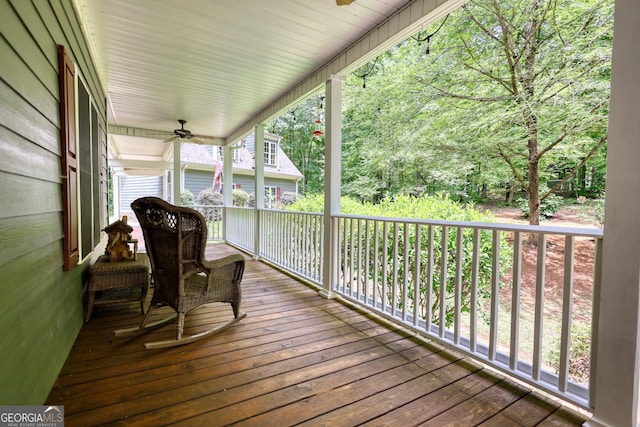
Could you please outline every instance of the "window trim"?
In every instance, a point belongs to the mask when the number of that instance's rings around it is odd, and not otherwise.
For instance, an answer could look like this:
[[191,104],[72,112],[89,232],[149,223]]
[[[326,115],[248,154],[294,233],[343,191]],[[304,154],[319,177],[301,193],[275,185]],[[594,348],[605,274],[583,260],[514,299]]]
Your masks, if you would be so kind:
[[264,142],[264,165],[273,166],[277,166],[278,160],[278,142],[265,139]]

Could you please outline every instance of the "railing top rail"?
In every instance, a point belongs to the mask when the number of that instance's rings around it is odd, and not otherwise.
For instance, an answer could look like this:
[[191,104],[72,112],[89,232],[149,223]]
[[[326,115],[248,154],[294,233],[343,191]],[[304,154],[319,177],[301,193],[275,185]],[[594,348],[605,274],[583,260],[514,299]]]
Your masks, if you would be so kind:
[[363,219],[387,222],[399,222],[413,224],[433,225],[442,226],[459,227],[475,229],[483,229],[535,233],[556,234],[600,238],[604,235],[602,229],[583,227],[540,226],[500,223],[466,222],[439,220],[433,220],[409,218],[352,215],[344,214],[338,214],[333,216],[339,218]]
[[[510,231],[519,232],[554,234],[598,238],[603,238],[603,230],[598,228],[588,227],[572,227],[540,225],[535,226],[520,224],[498,223],[472,222],[468,222],[441,220],[434,220],[411,218],[388,217],[376,216],[367,216],[348,214],[338,214],[333,216],[337,218],[358,219],[362,219],[387,222],[399,222],[413,224],[459,227],[475,229],[480,229]],[[287,213],[292,213],[304,215],[323,215],[323,212],[307,212],[272,209],[260,209],[260,211]],[[254,209],[243,207],[232,207],[236,209]]]
[[296,211],[292,210],[272,209],[259,209],[260,212],[279,213],[285,213],[301,215],[322,216],[323,216],[323,213],[319,212],[312,212]]

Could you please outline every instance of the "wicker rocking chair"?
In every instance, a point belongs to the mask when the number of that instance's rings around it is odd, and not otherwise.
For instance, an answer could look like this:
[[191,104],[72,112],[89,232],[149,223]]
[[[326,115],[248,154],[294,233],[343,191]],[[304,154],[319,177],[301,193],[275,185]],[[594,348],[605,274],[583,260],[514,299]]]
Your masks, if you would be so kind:
[[[170,347],[190,343],[212,335],[231,326],[247,316],[240,312],[241,292],[240,284],[244,270],[244,258],[238,254],[211,261],[205,259],[205,250],[207,234],[206,221],[200,213],[190,208],[175,206],[157,197],[144,197],[134,201],[131,205],[141,225],[147,251],[150,261],[154,286],[154,291],[149,310],[138,327],[114,331],[117,336],[136,335],[150,329],[168,324],[178,317],[176,339],[164,341],[145,343],[146,348]],[[227,302],[231,304],[234,318],[226,323],[208,331],[189,336],[183,336],[185,314],[192,309],[213,302]],[[150,315],[156,307],[168,306],[175,310],[177,314],[156,322],[148,323]]]

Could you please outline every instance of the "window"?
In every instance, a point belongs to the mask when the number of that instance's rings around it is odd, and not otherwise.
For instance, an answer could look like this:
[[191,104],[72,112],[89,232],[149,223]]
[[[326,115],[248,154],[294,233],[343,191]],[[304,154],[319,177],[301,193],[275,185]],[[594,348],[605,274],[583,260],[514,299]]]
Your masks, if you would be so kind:
[[264,143],[264,165],[277,166],[277,142],[265,140]]
[[277,208],[279,197],[279,189],[274,186],[264,186],[265,202],[265,209],[273,209]]
[[[234,163],[238,162],[239,156],[239,147],[232,147],[231,151],[232,153],[232,160]],[[218,150],[218,158],[222,163],[224,160],[224,147],[219,145]]]

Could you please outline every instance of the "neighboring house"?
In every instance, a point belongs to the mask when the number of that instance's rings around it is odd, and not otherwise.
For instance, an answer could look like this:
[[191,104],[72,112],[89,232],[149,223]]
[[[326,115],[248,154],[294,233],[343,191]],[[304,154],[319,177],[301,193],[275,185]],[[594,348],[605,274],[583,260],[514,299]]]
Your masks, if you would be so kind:
[[[286,192],[298,193],[298,182],[303,176],[280,147],[280,136],[265,133],[264,170],[265,203],[265,207],[270,208],[279,206],[281,195]],[[196,198],[202,190],[213,187],[216,170],[222,174],[223,148],[219,146],[182,143],[181,150],[181,182],[183,191],[188,189]],[[140,196],[153,196],[169,199],[168,195],[171,187],[168,182],[172,171],[168,171],[162,175],[150,176],[120,174],[114,182],[116,203],[115,216],[120,219],[124,214],[133,218],[130,208],[131,202]],[[255,193],[254,162],[255,150],[254,135],[250,134],[242,142],[239,147],[233,150],[233,177],[232,188],[245,190],[248,194]],[[221,193],[225,188],[224,176],[222,177]]]
[[[280,146],[280,136],[265,133],[264,142],[264,183],[267,207],[273,207],[278,206],[281,195],[286,192],[298,193],[298,182],[302,177],[301,173],[284,152]],[[195,197],[203,190],[213,186],[217,166],[222,169],[222,155],[223,151],[221,147],[195,144],[183,144],[181,151],[181,161],[183,173],[183,188],[190,190]],[[241,189],[250,194],[255,193],[255,181],[254,166],[255,148],[254,135],[250,133],[242,142],[239,147],[233,150],[233,177],[232,188]],[[222,190],[223,192],[226,184],[223,176]]]
[[115,182],[118,188],[113,194],[118,196],[114,208],[115,215],[119,220],[124,215],[135,221],[136,219],[134,214],[130,207],[132,202],[138,198],[144,196],[153,196],[163,198],[165,193],[164,188],[166,188],[165,182],[165,176],[151,175],[152,176],[140,175],[121,175]]

